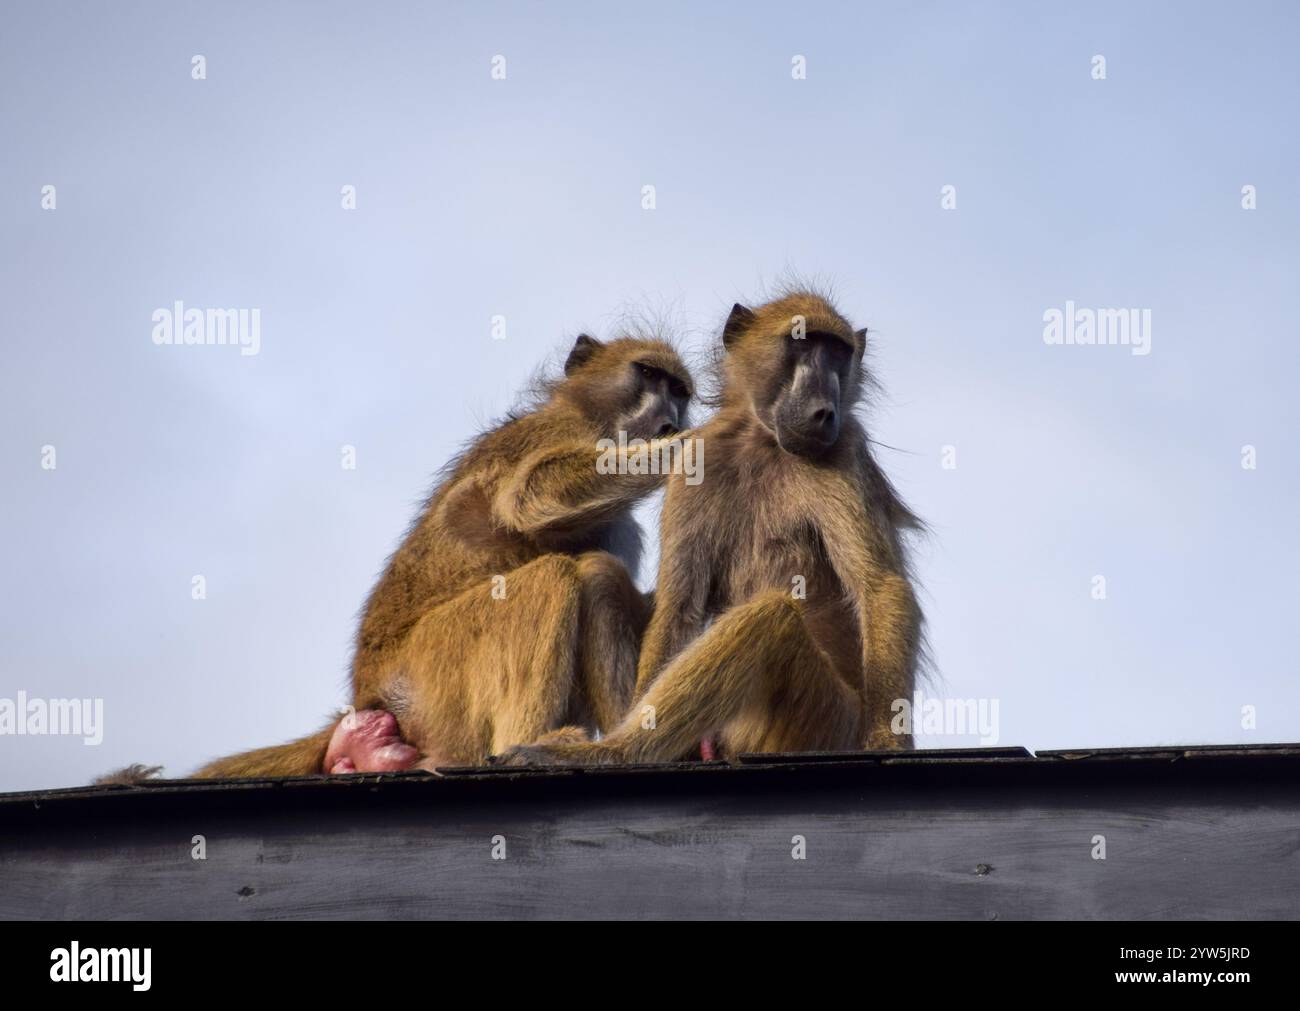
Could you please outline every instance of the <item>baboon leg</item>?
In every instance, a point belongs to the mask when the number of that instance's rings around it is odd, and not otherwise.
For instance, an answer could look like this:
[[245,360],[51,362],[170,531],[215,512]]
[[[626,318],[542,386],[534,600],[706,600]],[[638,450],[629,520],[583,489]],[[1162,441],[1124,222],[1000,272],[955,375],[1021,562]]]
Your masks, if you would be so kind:
[[[367,677],[354,700],[358,721],[350,731],[344,719],[303,740],[222,759],[199,770],[195,778],[301,775],[325,772],[376,771],[390,768],[388,746],[407,744],[419,750],[415,762],[400,767],[480,763],[495,750],[537,738],[563,724],[573,702],[581,595],[576,558],[550,554],[505,574],[504,596],[497,600],[491,579],[424,613],[400,647]],[[380,724],[388,713],[398,721],[400,736]]]
[[496,617],[478,676],[493,677],[492,662],[497,657],[511,673],[491,715],[492,737],[475,756],[476,765],[501,748],[537,738],[585,715],[580,699],[582,687],[579,680],[578,657],[581,646],[583,591],[579,562],[571,556],[550,555],[523,566],[507,577],[507,601],[513,610],[492,612]]
[[784,593],[773,591],[724,613],[710,628],[663,670],[631,713],[601,742],[522,746],[501,757],[508,764],[592,764],[678,760],[696,754],[701,740],[719,731],[726,747],[735,752],[855,748],[860,730],[861,700],[838,676],[806,630],[799,604]]
[[[591,681],[593,698],[608,698],[611,702],[585,703],[584,673],[577,672],[585,598],[594,604],[609,573],[603,560],[585,561],[569,555],[545,555],[506,574],[502,595],[495,596],[489,579],[425,613],[390,663],[390,676],[381,695],[383,706],[399,718],[403,740],[447,764],[477,764],[492,754],[522,741],[533,741],[587,715],[589,710],[616,703],[615,687]],[[611,629],[595,630],[600,649],[606,647]],[[562,739],[585,738],[585,733],[572,729]],[[583,568],[590,571],[590,592],[584,590]]]
[[581,600],[578,672],[581,689],[590,708],[593,721],[602,734],[609,733],[625,715],[630,705],[635,684],[641,639],[649,617],[649,607],[620,560],[607,552],[589,552],[578,557],[577,564]]

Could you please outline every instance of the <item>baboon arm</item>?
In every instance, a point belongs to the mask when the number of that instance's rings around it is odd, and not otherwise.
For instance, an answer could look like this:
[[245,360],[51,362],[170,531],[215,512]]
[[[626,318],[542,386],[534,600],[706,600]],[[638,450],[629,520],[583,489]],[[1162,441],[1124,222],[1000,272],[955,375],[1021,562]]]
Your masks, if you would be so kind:
[[907,573],[890,520],[870,508],[861,488],[841,478],[825,489],[819,525],[830,560],[839,578],[854,600],[863,646],[862,680],[864,747],[898,747],[900,743],[890,729],[893,701],[900,698],[911,698],[921,638],[922,615]]
[[915,673],[921,635],[921,612],[910,581],[898,571],[886,571],[869,589],[860,621],[865,636],[864,661],[869,705],[865,722],[865,744],[868,748],[910,746],[910,732],[901,741],[891,728],[895,700],[911,699],[915,685]]
[[589,444],[576,443],[535,452],[504,478],[494,499],[493,510],[499,522],[510,529],[532,536],[547,533],[560,533],[614,519],[630,505],[659,487],[667,476],[663,473],[632,473],[641,469],[638,452],[648,454],[641,459],[663,460],[664,450],[680,438],[651,440],[644,449],[617,447],[603,450]]

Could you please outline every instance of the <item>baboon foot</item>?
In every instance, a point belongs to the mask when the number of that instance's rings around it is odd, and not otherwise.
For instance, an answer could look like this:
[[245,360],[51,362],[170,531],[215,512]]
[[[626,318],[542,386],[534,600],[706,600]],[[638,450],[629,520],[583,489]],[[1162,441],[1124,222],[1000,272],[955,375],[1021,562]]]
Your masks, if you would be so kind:
[[586,729],[576,726],[565,726],[549,732],[536,739],[532,745],[541,745],[586,744],[592,739]]
[[384,710],[360,710],[347,716],[337,726],[331,739],[324,764],[324,771],[333,774],[398,771],[412,769],[422,758],[418,749],[402,741],[396,719],[392,714]]
[[488,757],[489,763],[495,765],[526,767],[617,764],[622,759],[615,751],[596,742],[572,743],[545,743],[546,737],[541,742],[513,747],[500,754]]
[[488,757],[487,762],[493,765],[517,767],[536,767],[572,764],[561,756],[559,748],[549,745],[519,745],[508,749],[504,752]]

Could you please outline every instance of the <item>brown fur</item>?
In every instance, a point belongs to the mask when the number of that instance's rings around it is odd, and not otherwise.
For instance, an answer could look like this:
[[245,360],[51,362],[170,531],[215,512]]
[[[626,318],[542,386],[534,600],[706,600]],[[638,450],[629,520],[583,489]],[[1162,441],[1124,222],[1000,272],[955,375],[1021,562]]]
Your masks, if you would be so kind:
[[[891,733],[892,701],[911,698],[920,649],[922,617],[908,574],[901,530],[920,526],[876,464],[863,426],[850,412],[867,380],[862,364],[865,339],[823,297],[797,291],[752,312],[738,306],[728,323],[720,410],[694,434],[704,440],[704,480],[695,486],[670,478],[662,516],[662,546],[654,612],[639,661],[638,702],[620,724],[600,742],[515,748],[504,760],[513,764],[683,760],[698,754],[701,738],[716,735],[726,753],[911,747],[911,737]],[[797,455],[782,448],[772,418],[793,379],[787,348],[795,315],[805,317],[807,332],[830,335],[853,346],[838,401],[843,416],[838,438],[822,456]],[[796,575],[806,579],[806,600],[792,595]]]
[[[596,442],[634,424],[650,424],[636,409],[649,403],[649,369],[675,398],[691,395],[691,379],[672,347],[658,340],[624,338],[604,344],[580,336],[566,364],[566,376],[546,386],[541,404],[482,436],[450,467],[386,568],[368,601],[357,637],[352,674],[355,708],[386,708],[397,717],[404,740],[422,750],[430,764],[468,765],[522,741],[583,739],[579,727],[612,729],[629,705],[648,608],[632,579],[640,555],[640,532],[629,512],[636,501],[662,484],[662,475],[598,474]],[[222,759],[199,770],[199,778],[319,773],[335,726],[296,742]],[[498,576],[504,577],[504,599],[493,596]]]

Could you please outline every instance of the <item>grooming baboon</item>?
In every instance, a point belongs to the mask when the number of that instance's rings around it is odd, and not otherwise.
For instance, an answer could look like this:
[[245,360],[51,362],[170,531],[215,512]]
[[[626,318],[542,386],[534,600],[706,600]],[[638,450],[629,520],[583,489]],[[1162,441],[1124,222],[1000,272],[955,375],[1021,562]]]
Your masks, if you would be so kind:
[[821,296],[798,291],[754,310],[736,304],[724,328],[723,386],[719,412],[693,434],[703,440],[708,466],[700,484],[670,478],[662,515],[661,558],[654,613],[639,658],[637,702],[619,725],[598,742],[550,742],[514,748],[499,760],[512,764],[636,762],[684,759],[719,747],[725,753],[912,747],[910,733],[891,733],[892,701],[910,698],[921,645],[921,614],[909,577],[901,531],[921,525],[900,500],[871,454],[865,430],[852,412],[867,378],[862,362],[866,330],[856,330]]
[[583,740],[582,728],[610,729],[626,711],[634,687],[638,647],[649,609],[632,580],[640,555],[640,531],[630,513],[633,504],[664,481],[661,473],[597,472],[598,442],[624,432],[660,447],[684,425],[692,380],[674,349],[659,340],[623,338],[604,343],[584,335],[577,338],[560,379],[548,385],[540,405],[480,437],[447,471],[368,599],[357,638],[352,671],[354,715],[302,740],[218,760],[195,774],[200,777],[298,775],[324,771],[368,771],[434,764],[475,764],[511,745],[540,739]]

